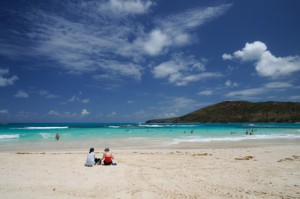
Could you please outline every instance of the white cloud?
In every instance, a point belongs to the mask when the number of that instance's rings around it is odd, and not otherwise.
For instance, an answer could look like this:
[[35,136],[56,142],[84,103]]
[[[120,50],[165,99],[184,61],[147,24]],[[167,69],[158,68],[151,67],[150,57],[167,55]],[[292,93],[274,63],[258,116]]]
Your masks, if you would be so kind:
[[151,1],[147,0],[110,0],[105,4],[101,5],[100,10],[100,11],[105,12],[108,14],[113,15],[111,14],[118,15],[137,14],[142,14],[147,12],[152,5],[154,5],[155,4]]
[[132,100],[128,100],[127,103],[129,104],[133,104],[135,102]]
[[171,96],[167,97],[165,101],[160,102],[158,106],[152,110],[146,112],[150,112],[156,109],[156,113],[152,114],[151,117],[154,118],[165,118],[179,116],[196,110],[205,105],[207,105],[207,103],[204,104],[197,101],[193,99],[185,97],[169,97]]
[[291,96],[290,99],[293,100],[300,100],[300,95],[295,95],[297,96]]
[[48,115],[59,116],[60,116],[60,113],[59,112],[54,110],[50,110],[48,113]]
[[267,90],[264,88],[254,88],[250,89],[246,89],[237,91],[232,91],[225,95],[228,97],[240,97],[255,96],[265,93]]
[[7,109],[4,109],[0,110],[0,112],[1,116],[2,114],[5,115],[9,113]]
[[162,53],[161,52],[165,46],[169,45],[170,43],[168,36],[160,30],[153,30],[149,35],[145,42],[144,42],[143,46],[145,51],[150,55],[158,55],[156,54]]
[[172,101],[173,106],[175,109],[173,110],[177,109],[180,109],[188,107],[195,104],[196,102],[195,100],[184,97],[177,97],[178,98],[174,98]]
[[274,78],[278,78],[280,77],[289,75],[295,72],[300,71],[300,57],[298,56],[276,57],[268,50],[266,44],[260,41],[256,41],[252,43],[246,43],[245,47],[241,50],[234,52],[233,55],[225,54],[222,56],[224,60],[233,59],[239,59],[243,61],[254,61],[255,68],[258,74],[262,76]]
[[82,102],[83,103],[87,104],[88,103],[90,102],[90,99],[86,98],[87,99],[83,99]]
[[225,82],[225,86],[230,87],[234,87],[238,86],[238,84],[234,82],[230,81],[232,80],[228,80]]
[[230,4],[222,4],[224,5],[214,6],[216,7],[197,8],[191,9],[187,11],[174,15],[172,15],[164,19],[160,19],[158,22],[160,25],[166,29],[171,30],[173,31],[177,29],[184,30],[190,30],[204,24],[213,19],[225,13],[232,5]]
[[[34,21],[31,27],[32,32],[28,33],[24,36],[28,37],[35,41],[34,45],[30,51],[26,51],[28,56],[38,57],[52,61],[58,62],[60,66],[72,73],[79,73],[94,72],[95,76],[98,72],[101,74],[106,74],[115,78],[121,76],[129,77],[140,80],[142,70],[140,64],[130,58],[137,52],[132,52],[126,48],[131,48],[132,44],[128,41],[128,37],[140,33],[136,30],[139,25],[128,25],[128,23],[122,23],[117,19],[104,17],[104,13],[94,9],[101,7],[102,4],[96,1],[89,1],[78,5],[73,2],[66,8],[65,12],[55,13],[50,13],[43,10],[32,10],[30,14],[27,13],[23,15],[30,21]],[[115,1],[120,3],[135,2],[145,2],[143,1]],[[67,14],[63,13],[70,13],[72,17]],[[128,19],[121,19],[126,21]]]
[[256,69],[259,74],[263,76],[273,77],[275,78],[292,74],[292,73],[300,71],[300,57],[298,56],[278,57],[273,56],[269,51],[266,51],[262,56],[261,60],[258,61],[256,65]]
[[222,55],[223,60],[231,60],[233,58],[232,55],[228,54],[227,55],[226,53]]
[[39,91],[39,95],[40,95],[48,99],[51,99],[56,98],[59,96],[50,93],[49,91],[45,90],[41,90]]
[[68,101],[71,102],[80,102],[86,104],[90,102],[90,99],[88,98],[83,99],[81,98],[82,92],[80,91],[78,95],[75,95],[71,97]]
[[200,61],[196,60],[193,56],[185,57],[179,54],[177,54],[173,56],[171,60],[162,63],[154,67],[153,68],[152,72],[155,78],[167,78],[169,82],[176,85],[177,86],[184,86],[191,82],[193,82],[198,81],[203,79],[220,77],[222,75],[221,74],[209,72],[203,72],[205,71],[205,67],[203,63],[201,62],[206,62],[202,60]]
[[284,91],[288,88],[292,88],[293,86],[292,84],[285,82],[272,82],[270,83],[264,84],[262,87],[256,88],[247,89],[235,91],[232,91],[226,94],[227,97],[238,97],[242,98],[253,97],[258,97],[258,96],[269,92]]
[[9,70],[8,69],[4,69],[0,68],[0,87],[8,86],[10,85],[14,85],[14,82],[18,80],[18,77],[14,75],[15,76],[9,77],[4,77],[9,74]]
[[15,97],[20,98],[28,98],[29,96],[30,95],[26,92],[22,90],[21,90],[17,91],[17,93],[15,95]]
[[144,36],[142,34],[134,43],[137,48],[141,48],[146,54],[151,55],[157,55],[166,52],[170,47],[183,46],[191,43],[192,36],[190,32],[211,20],[219,16],[227,11],[231,4],[227,4],[214,7],[202,8],[198,8],[194,9],[167,17],[158,19],[157,22],[157,27]]
[[81,114],[81,116],[86,116],[90,114],[89,110],[88,112],[87,109],[82,109]]
[[290,88],[294,86],[290,83],[286,82],[270,82],[272,83],[268,83],[264,85],[266,88],[270,88],[274,89],[279,88]]
[[[229,4],[205,8],[197,8],[169,16],[163,16],[147,23],[147,27],[135,19],[135,15],[147,14],[150,8],[155,5],[154,1],[146,0],[120,0],[100,1],[93,0],[89,1],[71,1],[64,7],[62,12],[52,12],[51,9],[46,10],[41,7],[36,7],[26,10],[16,17],[28,27],[29,32],[20,32],[14,35],[9,35],[10,39],[21,43],[25,40],[29,40],[33,44],[23,49],[22,45],[10,44],[1,40],[0,45],[9,50],[9,53],[13,59],[26,56],[44,60],[52,65],[65,69],[70,74],[92,73],[94,77],[111,77],[111,79],[119,79],[123,77],[128,77],[136,80],[140,80],[147,67],[145,63],[146,59],[145,56],[158,56],[169,51],[174,47],[181,47],[192,43],[194,38],[193,31],[209,21],[217,17],[226,12],[231,5]],[[202,78],[198,76],[189,76],[183,83],[197,79]],[[0,50],[0,54],[8,56],[6,52]],[[18,77],[14,77],[14,81]]]
[[76,112],[72,113],[72,112],[67,111],[65,112],[60,116],[70,118],[78,117],[78,114]]
[[113,111],[111,113],[106,115],[108,117],[113,117],[117,116],[117,112]]
[[234,52],[234,57],[241,59],[243,61],[255,61],[261,59],[261,58],[263,54],[267,49],[267,46],[263,43],[259,41],[256,41],[252,43],[246,43],[245,47],[241,50]]
[[206,90],[198,92],[198,96],[199,95],[209,96],[213,94],[213,91],[209,90]]
[[169,118],[178,117],[179,116],[178,113],[175,113],[172,112],[168,113],[162,113],[155,117],[162,118]]

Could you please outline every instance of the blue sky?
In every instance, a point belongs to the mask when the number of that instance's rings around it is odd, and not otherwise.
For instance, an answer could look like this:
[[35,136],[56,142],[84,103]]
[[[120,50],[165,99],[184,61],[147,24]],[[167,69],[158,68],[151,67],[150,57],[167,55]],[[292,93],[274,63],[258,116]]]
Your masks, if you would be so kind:
[[89,0],[85,1],[73,0],[53,0],[49,1],[31,0],[1,0],[0,13],[0,122],[142,122],[149,119],[179,116],[190,112],[225,100],[270,101],[300,101],[300,25],[300,2],[296,0],[204,0]]

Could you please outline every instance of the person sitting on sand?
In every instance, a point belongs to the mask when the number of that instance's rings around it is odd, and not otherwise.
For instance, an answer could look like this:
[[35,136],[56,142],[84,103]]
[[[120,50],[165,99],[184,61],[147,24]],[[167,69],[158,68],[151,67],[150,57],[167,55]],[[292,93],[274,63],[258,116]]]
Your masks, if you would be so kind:
[[114,158],[108,147],[104,149],[104,151],[102,159],[104,165],[111,165],[113,162],[112,161]]
[[87,156],[87,160],[85,166],[91,167],[96,164],[101,164],[101,160],[100,158],[96,158],[96,156],[94,152],[94,148],[90,148],[89,152]]

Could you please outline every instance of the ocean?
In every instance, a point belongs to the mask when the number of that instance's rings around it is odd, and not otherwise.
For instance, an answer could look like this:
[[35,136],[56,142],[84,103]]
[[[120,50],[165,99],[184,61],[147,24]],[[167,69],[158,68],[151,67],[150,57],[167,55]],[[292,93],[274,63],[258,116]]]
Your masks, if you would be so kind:
[[97,139],[119,139],[142,140],[162,140],[166,142],[176,144],[184,142],[219,142],[223,141],[236,142],[246,140],[263,140],[286,139],[300,139],[300,123],[214,123],[166,123],[162,124],[130,123],[23,123],[19,124],[0,124],[0,143],[19,143],[44,142],[56,142],[55,137],[56,133],[60,133],[60,141],[81,141]]

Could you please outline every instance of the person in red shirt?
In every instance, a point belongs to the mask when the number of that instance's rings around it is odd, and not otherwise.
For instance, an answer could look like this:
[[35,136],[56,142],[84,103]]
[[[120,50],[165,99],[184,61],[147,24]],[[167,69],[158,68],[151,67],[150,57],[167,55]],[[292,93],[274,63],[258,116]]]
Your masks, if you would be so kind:
[[111,165],[113,164],[113,160],[114,158],[108,147],[107,146],[104,150],[103,156],[102,159],[104,165]]

